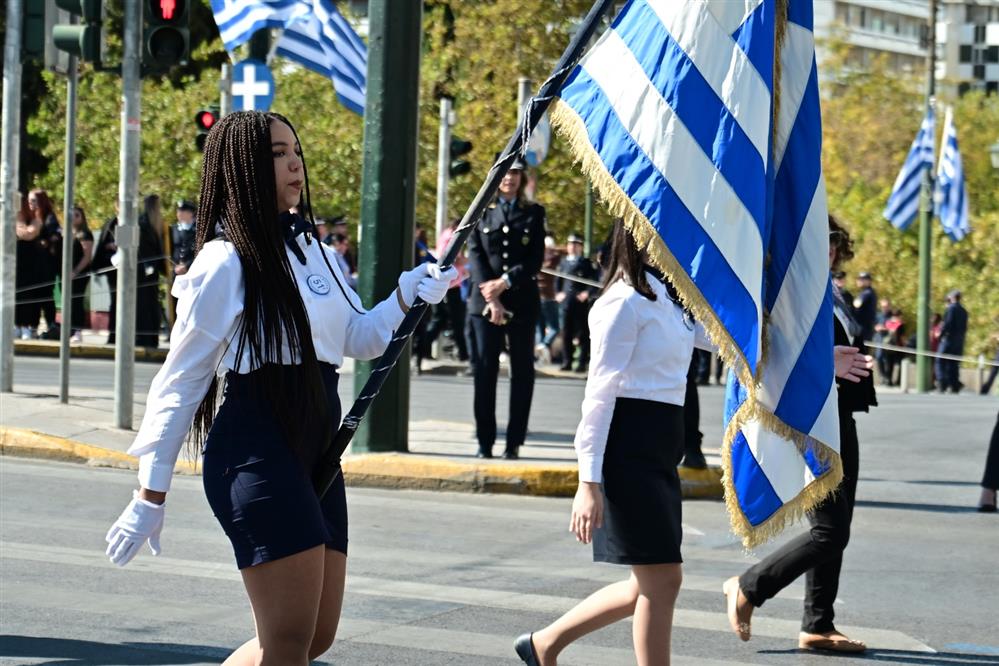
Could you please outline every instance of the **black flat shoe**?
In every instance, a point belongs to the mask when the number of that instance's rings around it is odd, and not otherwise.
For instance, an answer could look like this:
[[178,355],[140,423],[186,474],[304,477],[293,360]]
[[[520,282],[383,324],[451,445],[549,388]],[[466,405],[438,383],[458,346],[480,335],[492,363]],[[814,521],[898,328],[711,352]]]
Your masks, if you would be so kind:
[[532,638],[532,634],[524,634],[515,639],[514,648],[518,656],[529,666],[540,666],[540,661],[534,648]]
[[981,513],[997,513],[997,504],[984,504],[977,507],[977,511]]
[[492,459],[493,455],[491,451],[486,451],[481,449],[476,452],[476,458],[487,459]]
[[515,460],[519,459],[519,454],[517,450],[508,450],[503,453],[502,458],[508,460]]

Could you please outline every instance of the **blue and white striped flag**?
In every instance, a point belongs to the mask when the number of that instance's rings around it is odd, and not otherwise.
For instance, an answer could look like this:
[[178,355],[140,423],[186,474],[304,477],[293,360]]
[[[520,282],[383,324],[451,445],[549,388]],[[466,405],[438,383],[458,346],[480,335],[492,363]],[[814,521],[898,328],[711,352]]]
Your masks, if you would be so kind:
[[935,118],[933,108],[929,107],[894,185],[883,215],[894,226],[903,231],[909,228],[918,215],[921,188],[923,180],[924,170],[932,170],[934,161]]
[[286,57],[330,79],[341,103],[355,113],[363,115],[366,89],[367,52],[364,43],[338,11],[331,0],[211,0],[212,9],[226,49],[230,51],[249,40],[255,31],[262,28],[279,28],[284,31],[276,45],[276,54]]
[[944,230],[954,242],[961,241],[971,230],[969,216],[969,206],[965,187],[962,160],[959,150],[956,130],[953,120],[952,108],[948,107],[946,114],[941,149],[941,156],[938,166],[935,197],[936,201],[936,213]]
[[682,298],[708,332],[733,370],[723,452],[725,493],[733,528],[748,547],[764,542],[834,489],[842,478],[833,358],[832,300],[828,261],[828,218],[821,162],[821,129],[811,2],[779,0],[631,0],[571,75],[553,109],[552,120],[615,215],[622,216],[638,243],[677,286]]

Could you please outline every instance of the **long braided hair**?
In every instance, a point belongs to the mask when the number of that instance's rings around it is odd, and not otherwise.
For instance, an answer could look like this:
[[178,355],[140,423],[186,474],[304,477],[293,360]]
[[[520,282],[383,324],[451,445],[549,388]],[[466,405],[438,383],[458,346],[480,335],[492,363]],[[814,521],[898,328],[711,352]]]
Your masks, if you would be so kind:
[[[279,225],[270,129],[271,122],[283,122],[295,131],[289,120],[275,113],[236,112],[219,119],[208,135],[205,143],[195,242],[197,251],[216,237],[216,224],[222,223],[226,240],[232,244],[241,262],[244,284],[244,305],[236,352],[237,364],[248,350],[251,365],[260,380],[254,384],[260,399],[272,409],[292,449],[303,456],[303,443],[309,436],[330,437],[328,408],[308,317],[285,250],[284,230]],[[191,439],[201,449],[216,413],[219,381],[215,377],[196,412]],[[281,350],[285,343],[299,365],[281,365]]]

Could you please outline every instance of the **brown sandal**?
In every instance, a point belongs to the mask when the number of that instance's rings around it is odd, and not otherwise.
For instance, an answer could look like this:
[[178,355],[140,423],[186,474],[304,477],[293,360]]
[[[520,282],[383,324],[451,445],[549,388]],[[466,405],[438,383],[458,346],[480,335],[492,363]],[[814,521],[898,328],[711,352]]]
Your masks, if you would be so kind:
[[[742,641],[748,641],[751,637],[751,627],[750,620],[753,608],[739,586],[738,577],[732,577],[723,583],[723,589],[727,602],[727,614],[731,628]],[[747,606],[750,610],[747,616],[744,611]],[[744,600],[744,605],[739,603]]]
[[814,634],[802,632],[799,637],[799,648],[810,650],[821,650],[844,653],[860,653],[866,651],[866,645],[861,641],[850,639],[835,631],[824,634]]

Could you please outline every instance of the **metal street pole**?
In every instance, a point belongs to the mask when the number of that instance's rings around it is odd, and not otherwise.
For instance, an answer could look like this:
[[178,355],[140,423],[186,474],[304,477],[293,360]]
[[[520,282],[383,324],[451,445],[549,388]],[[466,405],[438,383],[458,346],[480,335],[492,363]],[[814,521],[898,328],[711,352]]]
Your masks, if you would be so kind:
[[593,246],[593,218],[594,198],[592,182],[587,178],[584,203],[584,253],[586,257],[591,257]]
[[232,112],[232,69],[230,63],[223,63],[221,66],[221,74],[219,86],[220,92],[220,118]]
[[[932,236],[934,175],[932,167],[924,171],[920,201],[919,228],[919,284],[917,318],[917,391],[923,393],[932,389],[930,359],[925,355],[929,350],[931,271],[931,244]],[[927,84],[927,106],[934,105],[936,54],[936,17],[938,0],[930,0],[928,23]],[[932,140],[935,146],[935,136]]]
[[518,122],[522,115],[526,104],[530,99],[533,92],[531,79],[524,77],[520,77],[518,80]]
[[440,118],[438,154],[438,168],[436,214],[436,234],[435,238],[439,239],[447,226],[448,196],[450,158],[450,144],[451,136],[450,121],[452,101],[449,97],[442,97],[440,101]]
[[0,392],[11,392],[13,388],[13,366],[16,245],[15,225],[20,203],[17,189],[20,124],[22,20],[23,0],[6,0],[6,33],[4,51],[2,108],[2,140],[0,144]]
[[[61,277],[61,297],[60,360],[59,374],[60,388],[59,396],[62,403],[67,403],[69,398],[70,348],[70,337],[72,333],[72,302],[73,294],[72,263],[74,239],[74,196],[76,149],[76,125],[78,74],[76,55],[70,55],[67,74],[66,140],[65,153],[64,206],[64,222]],[[78,326],[83,322],[75,322]]]
[[[366,107],[365,105],[361,215],[361,241],[359,251],[359,295],[368,306],[392,294],[400,271],[412,266],[414,257],[415,180],[417,151],[420,48],[422,29],[422,4],[417,2],[398,2],[394,0],[372,0],[369,4],[369,33]],[[361,426],[354,441],[354,449],[364,451],[408,451],[409,365],[403,362],[387,377],[382,391],[383,399],[372,404],[371,415]],[[355,372],[355,393],[359,393],[376,362],[358,362]]]
[[115,394],[114,419],[117,427],[131,430],[133,416],[136,311],[138,221],[137,216],[141,119],[140,96],[141,89],[140,60],[142,17],[141,3],[126,1],[124,17],[124,52],[121,65],[122,71],[123,100],[120,137],[119,214],[115,238],[118,256],[115,371]]

